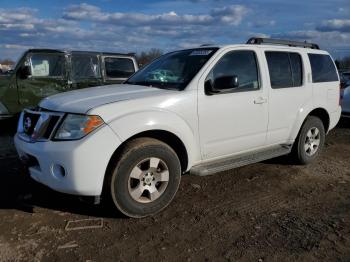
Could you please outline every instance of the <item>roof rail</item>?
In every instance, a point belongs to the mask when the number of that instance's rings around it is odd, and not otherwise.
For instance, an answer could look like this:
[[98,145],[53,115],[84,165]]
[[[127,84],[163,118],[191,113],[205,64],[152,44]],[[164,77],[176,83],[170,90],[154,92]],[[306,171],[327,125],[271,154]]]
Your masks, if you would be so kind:
[[320,49],[318,45],[313,43],[302,42],[296,41],[285,40],[281,39],[265,38],[252,37],[245,43],[248,44],[259,44],[257,45],[264,44],[270,44],[281,45],[285,45],[293,47],[301,47],[315,49]]
[[201,44],[200,47],[211,46],[214,44]]

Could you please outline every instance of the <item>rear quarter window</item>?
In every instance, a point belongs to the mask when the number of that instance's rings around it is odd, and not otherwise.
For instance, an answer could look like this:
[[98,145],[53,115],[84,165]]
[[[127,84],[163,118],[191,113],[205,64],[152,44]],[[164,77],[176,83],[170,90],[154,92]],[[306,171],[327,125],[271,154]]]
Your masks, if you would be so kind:
[[317,54],[308,54],[309,59],[310,61],[312,72],[312,83],[328,82],[339,81],[335,66],[330,56],[329,55]]

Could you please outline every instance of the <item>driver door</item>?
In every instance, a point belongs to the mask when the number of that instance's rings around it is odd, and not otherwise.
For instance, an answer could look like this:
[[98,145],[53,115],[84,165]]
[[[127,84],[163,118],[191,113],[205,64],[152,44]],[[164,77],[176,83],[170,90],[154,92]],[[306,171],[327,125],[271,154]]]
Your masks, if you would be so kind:
[[64,53],[29,53],[26,58],[24,65],[30,67],[30,75],[24,78],[17,74],[17,83],[19,95],[19,101],[21,105],[25,107],[36,106],[40,101],[42,99],[48,96],[67,91],[68,87],[66,68],[66,59]]
[[[200,139],[203,160],[232,155],[237,153],[256,149],[265,145],[268,122],[268,110],[267,89],[263,84],[261,77],[260,52],[249,49],[242,49],[240,50],[232,50],[218,56],[213,66],[208,69],[199,82],[198,95],[198,104],[199,126]],[[229,78],[239,80],[230,90],[221,80]],[[215,93],[210,93],[204,88],[209,84],[214,87]]]

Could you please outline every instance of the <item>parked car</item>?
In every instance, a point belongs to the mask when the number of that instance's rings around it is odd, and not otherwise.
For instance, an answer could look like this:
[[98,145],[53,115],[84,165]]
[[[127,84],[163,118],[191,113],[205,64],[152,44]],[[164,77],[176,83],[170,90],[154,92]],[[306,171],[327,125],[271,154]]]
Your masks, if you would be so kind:
[[341,90],[341,98],[342,116],[345,117],[350,117],[350,81],[349,81],[348,85],[346,85],[344,89]]
[[182,174],[188,171],[192,174],[203,176],[290,153],[301,164],[308,164],[318,157],[325,143],[325,136],[339,121],[341,110],[339,103],[339,78],[333,60],[327,52],[320,50],[316,44],[269,39],[253,38],[245,44],[222,46],[208,46],[171,52],[162,56],[130,77],[124,84],[78,90],[52,96],[44,99],[36,110],[24,110],[20,118],[15,143],[20,158],[27,166],[32,178],[57,191],[84,196],[96,196],[97,201],[102,194],[104,200],[109,198],[118,210],[130,217],[144,217],[157,213],[169,204],[177,192]]
[[31,49],[24,53],[13,70],[0,77],[0,119],[8,118],[28,107],[37,105],[40,100],[48,96],[62,92],[89,87],[120,83],[124,81],[138,69],[134,55],[128,54],[75,51],[66,51],[43,49]]
[[341,72],[340,74],[340,78],[341,88],[343,89],[348,85],[350,84],[350,72],[348,71],[344,71],[346,72]]

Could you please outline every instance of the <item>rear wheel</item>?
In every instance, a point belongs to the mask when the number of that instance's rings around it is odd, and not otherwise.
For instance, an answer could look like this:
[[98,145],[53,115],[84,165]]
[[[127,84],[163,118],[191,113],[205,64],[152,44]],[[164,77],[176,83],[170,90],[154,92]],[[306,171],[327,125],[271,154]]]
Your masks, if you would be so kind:
[[293,151],[296,161],[301,164],[307,164],[313,161],[320,153],[323,148],[325,140],[325,131],[323,123],[318,117],[312,116],[308,116],[301,129],[297,139],[294,145]]
[[165,208],[172,200],[177,192],[181,177],[181,168],[179,159],[173,149],[166,144],[158,140],[150,138],[138,138],[128,143],[122,151],[114,169],[108,180],[109,193],[114,204],[122,213],[130,217],[143,217],[155,214]]

